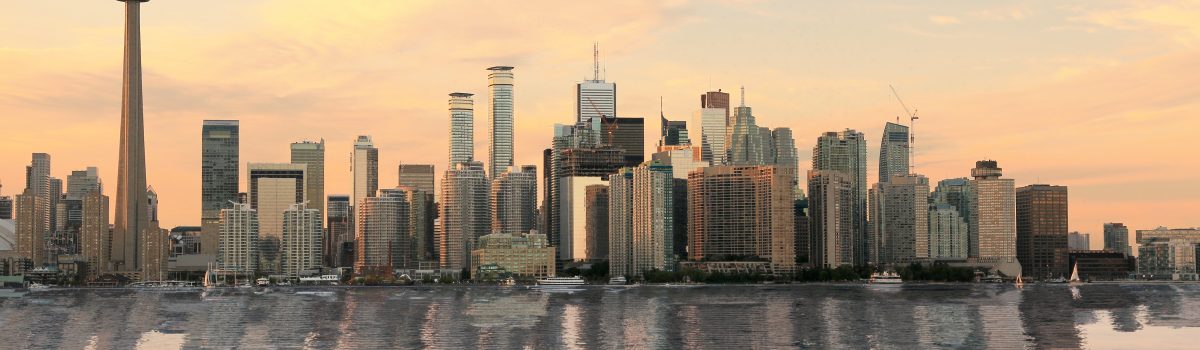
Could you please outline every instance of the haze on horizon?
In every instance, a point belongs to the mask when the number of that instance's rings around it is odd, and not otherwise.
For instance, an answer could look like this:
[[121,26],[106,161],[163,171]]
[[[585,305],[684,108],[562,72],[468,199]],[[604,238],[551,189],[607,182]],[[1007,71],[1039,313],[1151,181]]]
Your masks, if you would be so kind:
[[[573,121],[574,83],[591,76],[592,42],[599,42],[606,78],[618,84],[618,115],[646,118],[647,150],[658,140],[659,96],[668,120],[689,120],[703,91],[721,89],[735,94],[742,84],[759,125],[793,128],[804,171],[819,133],[852,128],[867,134],[873,179],[882,125],[905,113],[887,87],[894,84],[910,107],[918,109],[916,170],[934,181],[968,175],[976,160],[995,159],[1017,186],[1040,183],[1070,186],[1070,230],[1092,233],[1092,247],[1100,245],[1103,222],[1123,222],[1132,229],[1198,226],[1195,212],[1200,206],[1200,171],[1191,139],[1200,126],[1200,1],[1108,1],[1026,2],[812,3],[746,0],[592,4],[551,2],[483,3],[449,9],[440,2],[266,0],[186,2],[158,0],[142,6],[142,25],[148,179],[160,196],[163,227],[200,224],[200,125],[205,118],[241,120],[241,161],[246,162],[287,162],[289,142],[326,139],[326,194],[350,192],[350,146],[356,134],[371,134],[380,150],[380,188],[395,186],[398,163],[431,163],[444,171],[447,155],[447,93],[460,91],[476,93],[476,159],[487,160],[486,66],[515,65],[516,164],[541,164],[541,150],[549,146],[553,124]],[[120,115],[122,8],[116,1],[11,2],[0,15],[0,110],[7,133],[0,140],[0,182],[9,196],[24,188],[24,168],[33,152],[51,153],[55,178],[89,166],[99,166],[103,181],[115,184]]]

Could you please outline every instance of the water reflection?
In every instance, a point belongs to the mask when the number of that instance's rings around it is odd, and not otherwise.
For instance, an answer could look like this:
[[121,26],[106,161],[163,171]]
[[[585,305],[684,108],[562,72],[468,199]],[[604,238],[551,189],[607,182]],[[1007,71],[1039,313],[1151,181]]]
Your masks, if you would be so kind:
[[1200,284],[1144,284],[1030,285],[1022,289],[997,285],[911,285],[885,290],[860,285],[808,284],[746,287],[646,287],[623,289],[592,287],[573,293],[545,293],[523,288],[457,287],[365,288],[261,292],[239,289],[177,293],[124,290],[53,290],[0,301],[0,334],[6,335],[2,347],[107,349],[114,348],[561,348],[565,349],[620,348],[1055,348],[1190,347],[1186,340],[1200,335]]

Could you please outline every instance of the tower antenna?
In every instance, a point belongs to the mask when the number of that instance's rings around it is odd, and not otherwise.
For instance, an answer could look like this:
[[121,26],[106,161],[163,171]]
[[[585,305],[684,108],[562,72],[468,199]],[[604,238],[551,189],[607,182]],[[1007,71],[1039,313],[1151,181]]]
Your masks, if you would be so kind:
[[740,88],[740,107],[745,107],[745,91],[744,86],[743,84]]
[[593,49],[594,62],[593,73],[594,73],[593,80],[596,81],[600,80],[599,75],[600,75],[599,70],[600,72],[599,65],[599,59],[598,42],[594,42]]

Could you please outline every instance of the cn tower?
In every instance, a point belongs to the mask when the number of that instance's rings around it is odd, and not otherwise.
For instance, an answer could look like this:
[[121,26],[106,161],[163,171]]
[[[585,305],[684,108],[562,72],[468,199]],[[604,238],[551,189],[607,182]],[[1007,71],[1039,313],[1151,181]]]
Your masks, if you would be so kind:
[[111,255],[115,270],[123,272],[140,271],[142,263],[139,252],[149,225],[144,134],[140,42],[140,4],[149,0],[117,0],[125,3],[125,30],[120,143],[116,203]]

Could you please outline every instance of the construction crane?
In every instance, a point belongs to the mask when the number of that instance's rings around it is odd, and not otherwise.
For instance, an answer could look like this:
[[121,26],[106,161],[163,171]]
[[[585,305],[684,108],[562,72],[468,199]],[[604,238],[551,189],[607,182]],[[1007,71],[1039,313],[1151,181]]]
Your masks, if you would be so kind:
[[619,126],[615,117],[615,116],[610,118],[601,112],[591,99],[590,97],[585,97],[590,106],[596,114],[600,116],[602,125],[607,123],[609,127],[607,131],[607,144],[611,146],[613,145],[613,135]]
[[889,84],[889,87],[894,96],[904,109],[905,112],[909,118],[910,122],[910,128],[909,132],[910,136],[909,152],[910,162],[910,173],[915,174],[915,155],[916,151],[915,146],[915,120],[919,119],[916,108],[910,111],[905,102],[901,99],[896,90],[893,86]]

